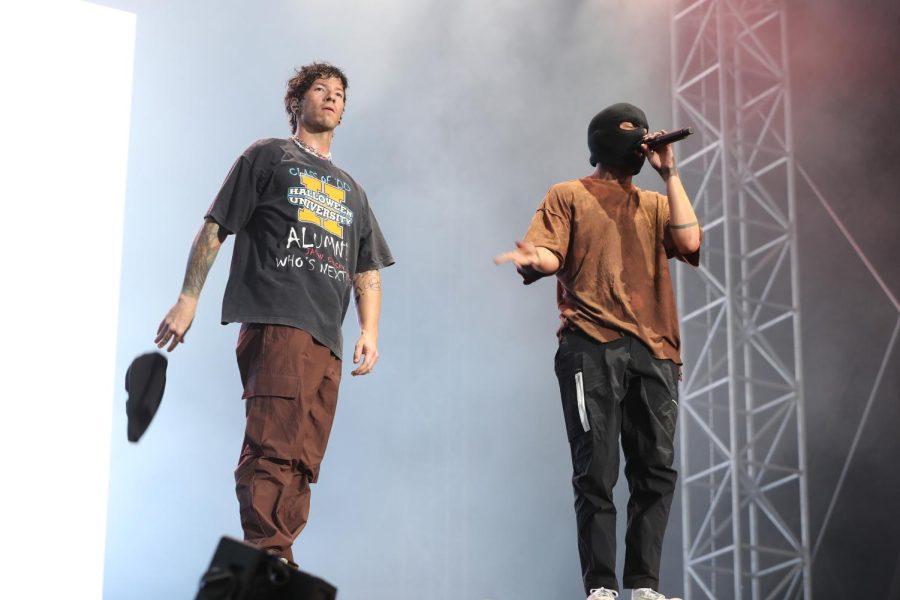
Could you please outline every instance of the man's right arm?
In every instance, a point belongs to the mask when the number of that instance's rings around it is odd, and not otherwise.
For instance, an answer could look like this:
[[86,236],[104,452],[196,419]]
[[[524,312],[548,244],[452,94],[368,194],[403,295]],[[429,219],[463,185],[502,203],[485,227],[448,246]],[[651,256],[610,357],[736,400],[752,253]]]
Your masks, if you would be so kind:
[[207,218],[194,240],[189,256],[181,291],[177,301],[168,312],[160,324],[154,341],[160,349],[168,343],[167,351],[171,352],[178,344],[184,342],[184,337],[191,326],[195,313],[198,300],[209,271],[228,232],[212,219]]
[[495,264],[501,264],[512,261],[526,280],[526,283],[530,283],[538,278],[556,273],[560,267],[560,262],[556,255],[545,247],[538,246],[526,241],[517,241],[515,249],[497,256],[494,259]]

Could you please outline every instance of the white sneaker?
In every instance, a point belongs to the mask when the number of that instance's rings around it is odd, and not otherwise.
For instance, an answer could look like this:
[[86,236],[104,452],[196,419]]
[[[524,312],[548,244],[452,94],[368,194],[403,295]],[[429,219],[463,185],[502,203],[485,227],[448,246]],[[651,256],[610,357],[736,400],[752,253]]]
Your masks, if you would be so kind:
[[618,598],[618,592],[614,590],[610,590],[602,587],[598,589],[591,589],[589,595],[586,600],[612,600]]
[[649,588],[632,589],[632,600],[682,600],[679,598],[671,598],[664,596],[664,595]]

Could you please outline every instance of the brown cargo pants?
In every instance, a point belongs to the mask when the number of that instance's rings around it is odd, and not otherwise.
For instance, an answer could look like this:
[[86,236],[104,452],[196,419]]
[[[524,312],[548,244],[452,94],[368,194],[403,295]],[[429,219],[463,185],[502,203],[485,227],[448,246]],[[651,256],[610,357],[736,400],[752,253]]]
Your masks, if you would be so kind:
[[292,544],[307,523],[310,504],[310,483],[316,482],[334,418],[341,373],[341,361],[307,332],[288,326],[250,323],[242,325],[236,351],[246,402],[246,431],[238,465],[235,471],[236,490],[245,540],[293,562]]

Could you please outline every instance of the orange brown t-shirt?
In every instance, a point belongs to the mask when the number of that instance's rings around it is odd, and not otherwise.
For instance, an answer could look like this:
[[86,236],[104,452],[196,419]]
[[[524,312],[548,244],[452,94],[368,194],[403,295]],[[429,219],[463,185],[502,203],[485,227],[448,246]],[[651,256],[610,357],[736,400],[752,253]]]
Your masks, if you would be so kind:
[[694,266],[699,265],[699,251],[689,255],[680,254],[672,240],[669,228],[668,198],[660,194],[592,176],[553,185],[537,210],[524,239],[551,252],[561,261],[557,274],[557,299],[562,321],[560,331],[567,327],[576,328],[600,342],[613,341],[626,333],[635,336],[648,346],[654,356],[681,364],[679,324],[668,264],[668,258],[677,258]]

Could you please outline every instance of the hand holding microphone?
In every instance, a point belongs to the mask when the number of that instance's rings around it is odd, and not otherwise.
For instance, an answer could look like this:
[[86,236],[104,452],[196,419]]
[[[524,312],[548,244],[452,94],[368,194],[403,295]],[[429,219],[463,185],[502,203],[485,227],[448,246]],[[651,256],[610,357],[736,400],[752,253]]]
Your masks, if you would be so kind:
[[670,132],[662,131],[647,137],[641,144],[641,149],[651,166],[666,180],[673,174],[677,172],[675,167],[674,152],[670,145],[675,142],[684,139],[693,133],[692,128],[685,128]]

